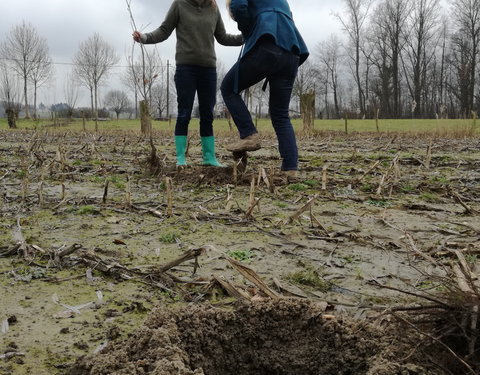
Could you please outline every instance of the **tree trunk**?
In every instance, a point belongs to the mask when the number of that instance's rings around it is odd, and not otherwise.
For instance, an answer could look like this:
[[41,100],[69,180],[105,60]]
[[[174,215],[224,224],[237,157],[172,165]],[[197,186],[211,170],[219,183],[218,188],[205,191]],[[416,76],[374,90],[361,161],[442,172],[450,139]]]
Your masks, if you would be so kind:
[[336,67],[333,71],[333,69],[331,70],[332,86],[334,101],[335,114],[335,118],[338,119],[340,118],[340,111],[338,97],[338,83],[337,85],[338,79],[336,73]]
[[94,107],[95,123],[95,132],[98,132],[98,88],[97,83],[95,83],[94,88],[94,101],[95,109]]
[[34,95],[33,114],[33,119],[36,120],[37,120],[37,109],[36,111],[37,105],[37,86],[35,82],[34,85]]
[[143,100],[139,102],[140,115],[141,121],[141,133],[145,135],[149,135],[150,134],[152,129],[151,122],[150,109],[149,104],[147,100]]
[[28,104],[28,98],[27,94],[28,94],[27,84],[27,80],[25,77],[24,82],[24,96],[25,114],[25,119],[30,119],[30,114]]
[[392,78],[393,100],[393,118],[399,118],[401,113],[400,106],[400,82],[399,73],[400,75],[399,68],[399,52],[398,43],[399,43],[397,39],[395,39],[395,43],[392,55]]
[[300,99],[301,111],[303,122],[303,130],[307,132],[312,131],[314,126],[315,106],[315,93],[313,90],[308,92],[301,95]]
[[90,88],[90,92],[91,108],[91,113],[93,117],[94,115],[94,100],[93,87]]
[[16,123],[16,112],[15,110],[10,108],[9,110],[7,107],[6,112],[7,116],[7,120],[9,128],[13,129],[17,128]]
[[135,89],[135,94],[134,92],[135,100],[135,119],[139,118],[138,117],[138,96],[137,89]]
[[355,65],[355,73],[358,92],[358,98],[359,104],[358,102],[360,112],[363,113],[365,112],[364,102],[363,97],[364,99],[364,94],[361,86],[360,69],[360,48],[359,41],[357,41],[355,48],[356,48]]

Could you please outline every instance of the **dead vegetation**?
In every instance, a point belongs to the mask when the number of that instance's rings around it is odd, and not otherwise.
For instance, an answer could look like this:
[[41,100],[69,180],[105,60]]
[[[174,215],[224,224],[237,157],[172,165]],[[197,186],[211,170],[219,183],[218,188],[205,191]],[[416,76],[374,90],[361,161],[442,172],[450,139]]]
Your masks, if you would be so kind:
[[[348,344],[344,339],[334,343],[326,340],[311,354],[327,324],[331,333],[364,340],[367,333],[352,333],[346,316],[390,329],[399,325],[408,335],[367,343],[358,358],[334,357],[328,366],[343,366],[344,374],[476,374],[480,368],[478,335],[480,205],[479,139],[416,139],[398,135],[379,135],[301,134],[300,180],[290,184],[278,176],[278,156],[273,138],[265,137],[265,148],[247,158],[240,154],[233,160],[219,147],[227,167],[222,169],[197,166],[198,145],[192,143],[189,156],[192,166],[177,171],[169,135],[157,134],[148,139],[127,133],[103,134],[44,132],[2,132],[0,167],[0,204],[1,218],[0,267],[4,292],[23,283],[65,284],[77,280],[96,290],[97,300],[73,305],[62,302],[64,297],[53,297],[53,305],[65,309],[55,313],[54,319],[71,319],[89,311],[113,310],[104,293],[108,281],[140,284],[154,295],[152,305],[170,300],[200,304],[185,313],[159,311],[161,323],[173,318],[178,325],[163,333],[171,340],[184,339],[172,360],[180,355],[187,373],[229,374],[228,369],[252,362],[239,373],[315,373],[332,371],[313,360],[311,367],[299,369],[307,354],[321,358]],[[266,313],[250,329],[255,332],[273,318],[278,305],[286,316],[282,329],[295,331],[296,318],[303,324],[300,333],[313,325],[315,333],[299,349],[298,360],[277,355],[307,335],[294,336],[283,346],[284,331],[273,331],[272,336],[249,348],[253,334],[231,330],[224,326],[233,313],[221,312],[234,301],[255,305],[235,311],[235,320],[248,320],[249,311]],[[215,361],[204,351],[206,341],[221,346],[211,334],[212,326],[199,326],[205,342],[190,345],[199,331],[186,329],[182,322],[200,314],[215,314],[216,329],[241,339]],[[30,368],[27,340],[11,338],[4,348],[0,374]],[[20,336],[29,329],[20,313],[6,305],[0,311],[3,337]],[[138,372],[121,372],[133,365],[122,362],[117,373],[161,373],[159,365],[170,366],[159,357],[139,357],[134,350],[124,358],[134,361]],[[67,367],[90,346],[76,345],[76,350],[47,373]],[[250,358],[264,346],[273,349],[262,370]],[[100,360],[90,356],[91,362],[78,362],[76,374],[91,373]],[[116,338],[102,356],[124,357],[119,348],[125,346]],[[389,340],[399,340],[398,348],[390,341],[390,355],[373,355]],[[167,324],[136,330],[136,341]],[[312,307],[308,303],[313,303],[319,321],[304,316]],[[214,303],[224,308],[212,310],[202,303]],[[281,302],[293,297],[312,302]],[[397,349],[409,350],[402,358]],[[193,353],[187,361],[184,353]]]

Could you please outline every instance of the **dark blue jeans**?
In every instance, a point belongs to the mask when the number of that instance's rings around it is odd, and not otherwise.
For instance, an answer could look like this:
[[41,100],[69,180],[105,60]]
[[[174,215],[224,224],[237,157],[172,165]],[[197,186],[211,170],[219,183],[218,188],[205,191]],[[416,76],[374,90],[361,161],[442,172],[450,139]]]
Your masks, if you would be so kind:
[[289,106],[294,82],[298,71],[299,57],[293,53],[276,46],[272,41],[261,40],[252,50],[234,65],[226,75],[221,86],[221,90],[224,101],[233,118],[242,139],[257,132],[250,113],[239,93],[243,90],[267,78],[270,86],[269,109],[271,119],[279,144],[279,150],[282,161],[281,170],[298,170],[298,152],[294,130],[289,115]]
[[175,136],[186,136],[188,133],[188,126],[191,118],[195,96],[196,93],[198,98],[200,121],[200,137],[206,137],[213,136],[213,111],[216,101],[216,93],[217,77],[216,68],[212,68],[193,65],[177,65],[174,78],[176,86],[178,108],[178,112],[175,129]]

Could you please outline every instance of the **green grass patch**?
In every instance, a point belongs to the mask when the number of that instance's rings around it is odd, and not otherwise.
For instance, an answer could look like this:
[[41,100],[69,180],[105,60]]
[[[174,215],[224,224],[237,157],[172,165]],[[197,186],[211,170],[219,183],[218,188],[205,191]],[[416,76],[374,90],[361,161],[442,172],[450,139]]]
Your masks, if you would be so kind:
[[320,167],[324,165],[325,164],[324,160],[320,158],[316,158],[309,161],[309,164],[314,167]]
[[288,189],[296,192],[300,192],[308,190],[309,188],[308,186],[303,184],[304,183],[295,183],[297,184],[292,184],[288,186]]
[[401,186],[401,190],[405,193],[410,193],[414,191],[415,191],[415,187],[411,185],[407,184]]
[[306,185],[311,188],[313,188],[319,185],[318,181],[314,180],[305,180],[302,182],[305,186]]
[[256,256],[251,250],[247,249],[245,250],[234,250],[227,252],[227,255],[241,262],[248,263]]
[[177,233],[175,232],[168,232],[170,233],[166,233],[160,236],[159,241],[166,244],[171,244],[176,243],[176,239],[179,237]]
[[76,213],[80,215],[95,215],[99,213],[99,210],[93,206],[91,205],[80,206],[76,211]]
[[323,292],[328,292],[331,288],[331,284],[327,281],[323,279],[315,269],[311,267],[308,267],[304,270],[299,271],[289,274],[287,277],[288,280],[296,284],[304,285],[312,287]]
[[425,201],[431,203],[439,203],[442,201],[440,196],[438,194],[429,192],[424,192],[421,194],[421,198]]
[[372,192],[374,188],[374,186],[372,184],[368,183],[364,183],[360,188],[361,191],[364,192]]
[[[474,128],[472,119],[447,119],[443,120],[429,119],[379,119],[379,128],[381,133],[429,133],[473,136],[479,132],[478,127]],[[51,127],[52,119],[41,119],[37,121],[20,119],[16,121],[18,129],[41,129],[47,125],[50,132],[71,130],[83,131],[83,119],[74,119],[66,126]],[[116,120],[101,121],[97,123],[98,132],[109,131],[127,131],[140,132],[140,119],[122,119]],[[344,119],[332,120],[315,119],[314,131],[326,131],[345,132],[345,126]],[[355,120],[348,120],[348,132],[366,132],[377,133],[375,119]],[[174,118],[170,121],[152,121],[152,131],[163,131],[173,135],[175,120]],[[217,133],[221,132],[236,133],[235,129],[231,131],[226,119],[216,119],[214,125]],[[274,133],[270,119],[259,119],[257,123],[258,130],[263,133]],[[303,128],[302,119],[292,119],[292,123],[296,131],[300,132]],[[84,129],[88,132],[95,132],[96,125],[94,121],[86,121]],[[8,129],[7,120],[3,117],[0,121],[0,130]],[[191,121],[192,129],[198,129],[200,121],[196,118]],[[344,140],[337,138],[340,143]]]
[[29,282],[36,279],[41,279],[46,277],[47,275],[47,271],[45,268],[24,266],[19,269],[17,269],[13,277],[14,277],[15,281],[18,281]]
[[447,184],[451,181],[446,177],[442,176],[435,176],[433,177],[429,180],[433,183]]
[[478,260],[478,255],[474,254],[467,254],[466,253],[465,258],[467,262],[467,263],[473,266],[477,264]]
[[391,205],[392,204],[388,201],[384,200],[370,199],[368,199],[366,202],[367,204],[378,207],[390,207]]
[[104,178],[100,176],[94,175],[90,177],[90,181],[96,184],[99,184],[104,182]]

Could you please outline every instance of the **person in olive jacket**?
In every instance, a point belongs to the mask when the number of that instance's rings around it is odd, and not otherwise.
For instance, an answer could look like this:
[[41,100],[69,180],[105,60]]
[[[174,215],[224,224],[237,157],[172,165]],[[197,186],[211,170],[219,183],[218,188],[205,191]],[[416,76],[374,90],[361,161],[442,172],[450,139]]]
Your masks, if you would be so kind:
[[215,40],[222,45],[231,46],[239,46],[243,44],[243,38],[241,34],[235,35],[227,34],[215,0],[174,0],[161,26],[152,32],[144,34],[134,30],[133,40],[146,44],[151,44],[165,41],[175,29],[177,38],[175,58],[176,62],[175,81],[177,94],[178,112],[175,128],[175,139],[177,166],[183,166],[187,165],[185,156],[187,144],[188,127],[191,117],[195,97],[197,93],[200,116],[200,132],[204,165],[221,166],[215,155],[215,141],[213,131],[213,111],[216,100],[216,86],[217,82]]
[[237,22],[238,27],[245,39],[245,45],[238,61],[225,76],[221,86],[222,95],[226,105],[231,114],[239,132],[240,140],[226,148],[235,153],[258,150],[261,146],[260,138],[247,107],[239,94],[243,90],[265,79],[270,88],[269,103],[269,109],[272,123],[278,139],[280,155],[282,159],[281,171],[287,177],[296,177],[298,166],[298,152],[294,130],[289,117],[289,107],[293,86],[299,65],[303,63],[309,55],[308,49],[295,25],[289,5],[286,0],[227,0],[227,6],[233,19]]

